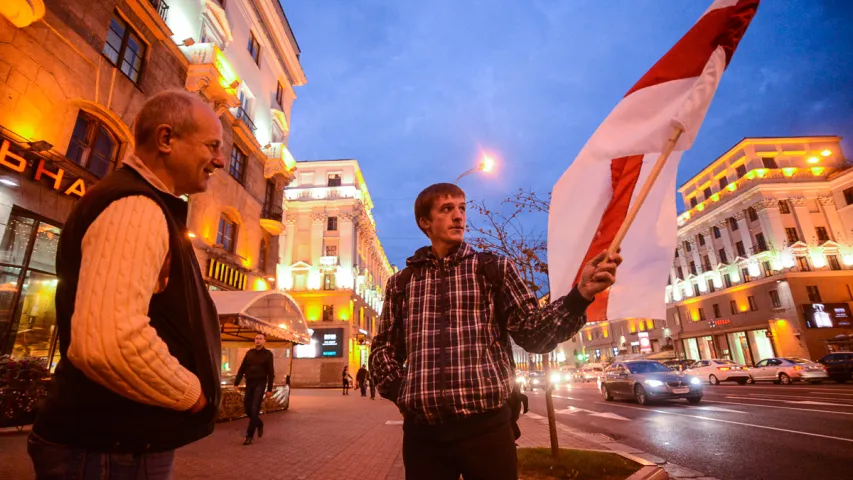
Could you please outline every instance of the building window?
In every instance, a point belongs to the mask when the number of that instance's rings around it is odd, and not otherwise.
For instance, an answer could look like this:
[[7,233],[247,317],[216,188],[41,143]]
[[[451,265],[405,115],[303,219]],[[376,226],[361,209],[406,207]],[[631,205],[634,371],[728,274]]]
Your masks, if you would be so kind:
[[325,248],[325,255],[328,256],[337,256],[337,246],[335,245],[327,245]]
[[786,227],[785,229],[787,241],[790,244],[796,243],[800,240],[799,238],[797,229],[794,227]]
[[830,266],[831,270],[841,270],[841,266],[837,255],[827,255],[827,259]]
[[275,98],[278,105],[283,109],[283,94],[284,88],[281,82],[277,82],[276,94]]
[[738,178],[740,178],[746,175],[747,171],[746,166],[743,164],[736,167],[736,174]]
[[702,262],[703,262],[702,266],[702,270],[707,272],[711,270],[712,268],[710,264],[710,260],[708,255],[707,254],[702,256]]
[[768,277],[772,275],[772,270],[769,261],[764,261],[760,264],[762,265],[762,270],[765,277]]
[[3,311],[0,321],[0,356],[10,355],[14,358],[35,357],[47,360],[52,371],[59,357],[56,341],[56,313],[54,302],[57,284],[55,261],[61,229],[14,207],[0,226],[0,305]]
[[723,191],[725,189],[729,182],[728,183],[728,178],[725,176],[719,179],[719,187],[720,191]]
[[676,267],[677,273],[677,277],[679,280],[683,280],[684,278],[683,271],[681,266],[677,266],[679,267]]
[[327,230],[330,231],[337,231],[338,228],[337,217],[328,217],[327,220]]
[[752,207],[748,207],[747,212],[749,220],[754,222],[758,220],[758,218],[756,210]]
[[742,241],[738,241],[737,243],[736,241],[736,249],[738,256],[745,258],[747,256],[744,245]]
[[728,288],[732,287],[732,283],[730,275],[727,273],[725,274],[723,274],[723,281],[726,288]]
[[748,300],[749,308],[750,311],[757,311],[758,309],[754,296],[748,296]]
[[843,191],[843,192],[845,199],[847,205],[853,204],[853,187],[851,187],[844,190]]
[[807,257],[805,256],[796,256],[796,259],[798,267],[800,271],[809,271],[811,270],[809,262]]
[[256,38],[253,32],[250,32],[250,36],[248,44],[248,50],[251,56],[257,65],[261,64],[260,63],[260,52],[261,48],[259,43]]
[[110,24],[106,41],[102,52],[110,61],[115,66],[134,83],[138,83],[140,73],[144,56],[146,51],[146,45],[134,31],[122,20],[118,18],[113,18]]
[[819,242],[823,243],[829,241],[830,239],[828,235],[827,231],[825,227],[817,227],[815,228],[817,236]]
[[684,241],[683,244],[686,251],[689,252],[691,251],[691,246],[689,242],[688,241]]
[[709,200],[712,195],[712,191],[710,187],[704,189],[703,193],[705,200]]
[[327,185],[330,187],[340,187],[342,183],[340,174],[329,174],[328,177],[328,181]]
[[815,303],[820,303],[822,302],[819,290],[817,286],[806,286],[808,297],[810,302]]
[[116,161],[118,153],[118,141],[108,128],[97,118],[81,110],[78,115],[66,155],[69,159],[82,166],[100,178],[104,176],[112,170]]
[[737,231],[739,227],[738,223],[734,217],[729,217],[728,220],[729,226],[732,231]]
[[696,266],[694,261],[690,261],[689,264],[689,272],[693,275],[697,275]]
[[335,279],[334,274],[330,273],[327,273],[323,275],[323,289],[326,290],[334,290],[335,288]]
[[769,294],[771,301],[771,303],[773,308],[780,308],[782,307],[779,295],[777,290],[771,290],[770,289]]
[[734,300],[730,300],[730,310],[732,315],[736,315],[738,312],[737,302]]
[[247,154],[243,152],[240,148],[235,145],[232,149],[229,170],[229,174],[240,183],[243,184],[245,180],[245,174],[247,159]]
[[323,311],[322,320],[325,321],[333,321],[334,319],[334,306],[332,305],[323,305]]
[[701,234],[699,234],[698,237],[698,241],[700,246],[704,246],[706,242],[704,236]]
[[724,248],[718,250],[719,261],[724,264],[728,263],[728,261],[726,251]]
[[752,280],[752,278],[749,273],[748,268],[742,268],[741,271],[741,276],[744,283],[748,282]]
[[714,238],[719,239],[721,236],[721,232],[719,227],[717,226],[713,226],[712,229]]
[[676,246],[675,254],[675,258],[679,258],[680,254],[679,255],[679,250]]
[[778,166],[775,160],[775,158],[771,157],[762,157],[762,161],[764,168],[773,169],[778,169]]
[[704,308],[700,307],[698,309],[698,315],[699,321],[704,321],[706,320],[704,312]]
[[720,318],[721,316],[719,305],[715,303],[712,306],[714,317],[715,318]]
[[229,219],[224,213],[220,218],[217,236],[217,244],[222,246],[222,248],[228,252],[233,253],[234,251],[237,228],[237,224]]
[[707,281],[707,289],[709,293],[714,293],[716,290],[713,280],[710,278],[708,278]]
[[692,288],[693,292],[693,296],[699,296],[700,294],[700,292],[698,288],[698,283],[691,283]]
[[764,236],[763,233],[757,233],[755,237],[757,246],[758,248],[758,252],[764,252],[768,250],[768,247]]
[[262,238],[259,249],[258,260],[258,270],[264,273],[266,272],[268,251],[268,242],[266,238]]
[[285,136],[284,132],[277,122],[274,121],[272,124],[272,143],[279,143],[284,142]]
[[690,204],[692,209],[698,205],[698,199],[695,197],[694,197],[690,199]]
[[790,207],[787,201],[788,200],[780,200],[778,202],[778,206],[781,214],[790,214]]

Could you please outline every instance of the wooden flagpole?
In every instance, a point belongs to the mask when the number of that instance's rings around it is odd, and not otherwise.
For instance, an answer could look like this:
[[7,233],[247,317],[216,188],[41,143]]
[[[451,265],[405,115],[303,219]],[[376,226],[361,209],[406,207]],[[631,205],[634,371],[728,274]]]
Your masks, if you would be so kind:
[[627,213],[626,217],[608,249],[608,255],[612,255],[617,252],[629,229],[651,189],[674,149],[677,142],[684,130],[681,126],[675,126],[663,151],[652,168],[651,172],[643,185],[634,202]]

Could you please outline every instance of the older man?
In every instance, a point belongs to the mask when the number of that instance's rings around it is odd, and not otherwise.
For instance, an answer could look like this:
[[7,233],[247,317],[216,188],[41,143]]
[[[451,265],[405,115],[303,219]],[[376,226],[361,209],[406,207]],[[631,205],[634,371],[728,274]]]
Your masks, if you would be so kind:
[[52,388],[29,437],[28,448],[38,479],[170,478],[175,449],[211,434],[219,403],[220,342],[216,310],[207,291],[187,233],[187,203],[179,196],[206,191],[210,177],[222,166],[222,128],[219,118],[198,96],[182,91],[169,91],[155,95],[144,104],[134,124],[135,152],[122,166],[104,178],[80,200],[63,229],[57,257],[58,283],[56,305],[61,359],[56,370]]

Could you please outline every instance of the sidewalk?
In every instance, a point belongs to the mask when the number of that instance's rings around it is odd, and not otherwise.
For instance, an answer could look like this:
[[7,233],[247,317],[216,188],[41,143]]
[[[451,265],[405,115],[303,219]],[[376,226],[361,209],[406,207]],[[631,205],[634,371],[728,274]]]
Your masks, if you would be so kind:
[[[374,402],[355,393],[344,397],[338,390],[297,390],[293,392],[289,411],[264,415],[265,436],[249,446],[242,445],[247,419],[218,424],[213,435],[177,451],[174,479],[230,479],[248,476],[255,480],[284,480],[403,479],[401,416],[390,402],[378,398]],[[0,479],[33,479],[32,467],[26,453],[26,435],[7,430],[0,433]],[[519,447],[550,446],[547,420],[532,413],[521,417],[519,424],[522,432]],[[603,449],[601,442],[610,439],[574,432],[570,428],[561,426],[558,433],[561,447],[572,448]]]

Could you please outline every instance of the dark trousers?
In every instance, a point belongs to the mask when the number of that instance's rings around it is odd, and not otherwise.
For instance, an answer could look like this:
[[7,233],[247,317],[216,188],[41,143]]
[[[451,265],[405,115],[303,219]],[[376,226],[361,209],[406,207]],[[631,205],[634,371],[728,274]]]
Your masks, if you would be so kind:
[[360,385],[361,396],[364,397],[368,396],[367,395],[367,383],[364,381],[362,381]]
[[404,424],[403,456],[407,480],[458,480],[460,474],[466,480],[517,480],[517,456],[509,409],[505,407],[497,417],[449,431],[445,429],[437,430],[433,427],[417,425],[407,420]]
[[246,437],[253,438],[256,428],[262,426],[263,422],[260,418],[260,410],[264,397],[266,386],[265,382],[256,384],[247,384],[245,392],[244,402],[245,414],[250,418],[247,430]]
[[33,462],[36,480],[167,480],[171,479],[174,457],[174,450],[156,453],[133,454],[102,453],[64,446],[49,442],[31,434],[28,440],[27,451]]

